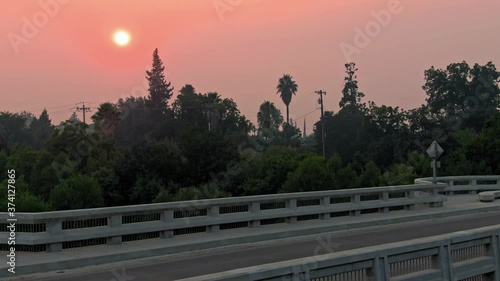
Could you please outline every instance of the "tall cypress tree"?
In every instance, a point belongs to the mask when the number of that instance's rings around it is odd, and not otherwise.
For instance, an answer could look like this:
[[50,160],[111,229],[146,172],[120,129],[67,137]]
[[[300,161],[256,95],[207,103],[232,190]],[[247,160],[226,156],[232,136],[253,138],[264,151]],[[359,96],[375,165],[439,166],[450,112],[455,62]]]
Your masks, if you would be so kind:
[[364,109],[365,105],[361,103],[361,99],[365,96],[362,92],[358,91],[358,84],[356,72],[358,70],[355,63],[351,62],[346,64],[345,65],[347,75],[344,79],[344,87],[342,91],[343,95],[339,104],[341,109],[349,105],[355,107],[359,109]]
[[30,125],[31,130],[33,135],[34,147],[38,149],[39,148],[43,147],[50,137],[53,131],[53,127],[47,111],[45,108],[39,117],[39,118],[34,120]]
[[166,113],[168,109],[168,101],[171,97],[173,92],[173,87],[171,87],[171,83],[165,80],[164,68],[163,63],[158,54],[158,49],[154,49],[153,58],[152,68],[150,71],[146,71],[146,78],[149,83],[149,94],[147,98],[147,105],[153,114],[154,117],[157,118],[162,115]]
[[81,122],[78,117],[76,113],[77,112],[73,112],[69,119],[66,121],[72,124],[76,124],[81,123]]

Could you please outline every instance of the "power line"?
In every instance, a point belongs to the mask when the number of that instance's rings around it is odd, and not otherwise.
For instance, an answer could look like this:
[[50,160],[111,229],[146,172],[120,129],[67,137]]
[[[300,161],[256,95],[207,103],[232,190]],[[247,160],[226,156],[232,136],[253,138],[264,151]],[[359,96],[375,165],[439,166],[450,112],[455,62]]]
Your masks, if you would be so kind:
[[87,101],[89,104],[94,103],[98,104],[109,103],[116,104],[117,102],[114,103],[109,101],[96,102],[94,101]]
[[59,111],[51,113],[51,115],[56,115],[65,113],[68,114],[72,112],[70,111]]
[[[26,110],[26,112],[36,113],[45,110],[49,111],[49,116],[50,115],[53,115],[65,113],[78,112],[82,112],[84,121],[85,122],[87,112],[91,112],[93,110],[98,110],[100,106],[94,106],[91,104],[101,104],[107,102],[86,101],[84,102],[74,103],[51,107],[46,107],[33,110]],[[152,107],[146,106],[142,108],[137,108],[133,107],[130,109],[135,110],[144,110],[142,111],[153,109],[162,109],[165,107]],[[254,117],[258,115],[254,113],[245,114],[243,110],[239,109],[241,115],[248,117]],[[202,108],[205,106],[189,106],[184,108]],[[131,103],[124,101],[123,105],[126,106]],[[109,102],[113,104],[118,105],[118,103]],[[65,110],[64,107],[68,107]],[[50,110],[55,110],[51,112]]]
[[[78,103],[74,103],[58,106],[52,107],[48,107],[50,108],[45,107],[41,109],[25,110],[28,112],[40,112],[44,110],[51,110],[78,105],[83,103],[84,102],[80,102]],[[98,106],[94,107],[95,106],[90,106],[93,103],[101,104],[106,102],[92,102],[86,101],[89,105],[90,108],[98,108]],[[72,110],[76,108],[74,107],[72,108],[68,108],[68,110]],[[51,112],[51,114],[54,113],[56,112]],[[59,111],[58,109],[57,111]]]
[[51,112],[52,115],[52,113],[63,112],[72,111],[72,109],[71,108],[67,108],[67,109],[56,110],[56,111]]
[[34,110],[28,110],[28,112],[37,112],[45,110],[60,109],[58,108],[68,107],[76,104],[66,104],[68,105],[64,105],[48,108],[46,108]]
[[294,119],[295,120],[299,120],[317,111],[319,109],[317,108],[312,111],[298,118]]

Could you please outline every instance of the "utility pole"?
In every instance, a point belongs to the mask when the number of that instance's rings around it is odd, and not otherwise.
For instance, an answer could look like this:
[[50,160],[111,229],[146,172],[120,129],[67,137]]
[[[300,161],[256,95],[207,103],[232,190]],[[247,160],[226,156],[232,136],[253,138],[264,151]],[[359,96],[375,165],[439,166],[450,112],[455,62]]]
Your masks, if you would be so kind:
[[307,136],[306,131],[306,119],[304,116],[303,134],[303,138],[305,138]]
[[212,112],[210,109],[208,112],[208,117],[209,115],[208,120],[209,120],[208,123],[208,129],[210,133],[211,131],[212,116]]
[[219,112],[216,104],[212,103],[213,104],[206,105],[202,107],[202,111],[205,116],[207,117],[208,125],[208,129],[209,131],[216,130],[218,125],[215,121],[214,124],[216,126],[212,126],[212,122],[215,120],[213,119],[219,117],[218,112]]
[[86,114],[84,113],[89,112],[91,111],[90,107],[86,107],[84,102],[82,102],[82,107],[78,107],[77,105],[76,109],[79,113],[80,111],[83,112],[83,122],[86,123]]
[[322,90],[318,90],[320,91],[315,91],[315,93],[319,94],[320,98],[319,97],[319,102],[321,106],[321,131],[322,143],[322,147],[323,157],[326,158],[325,141],[324,121],[324,114],[323,99],[323,95],[326,95],[326,92]]

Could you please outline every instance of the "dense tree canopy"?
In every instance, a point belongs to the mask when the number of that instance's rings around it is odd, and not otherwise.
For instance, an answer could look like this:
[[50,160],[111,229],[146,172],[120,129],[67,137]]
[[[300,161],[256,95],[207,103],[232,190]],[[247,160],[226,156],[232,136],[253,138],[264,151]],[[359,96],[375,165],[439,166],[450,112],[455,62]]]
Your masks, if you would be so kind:
[[500,91],[498,86],[500,75],[492,61],[483,66],[476,64],[472,67],[465,62],[451,64],[445,69],[436,69],[432,67],[425,72],[426,83],[423,87],[428,96],[427,101],[430,111],[446,121],[450,127],[456,129],[469,128],[480,130],[488,116],[499,109],[500,101]]
[[[378,105],[373,101],[364,102],[364,93],[360,92],[354,63],[346,64],[346,75],[337,113],[329,110],[324,114],[326,158],[322,158],[319,119],[311,136],[306,138],[294,124],[285,122],[280,110],[270,101],[265,101],[256,110],[257,128],[241,113],[235,101],[216,92],[198,93],[190,83],[183,86],[171,104],[173,88],[165,79],[163,63],[155,49],[152,69],[146,72],[149,83],[149,95],[145,97],[129,97],[113,102],[102,103],[92,117],[93,124],[84,124],[74,115],[57,126],[53,125],[46,109],[38,117],[29,113],[0,112],[0,178],[5,178],[6,169],[15,169],[18,176],[19,211],[44,211],[237,196],[406,184],[412,183],[416,177],[430,176],[430,160],[424,151],[433,140],[439,141],[444,150],[440,173],[450,175],[479,174],[500,174],[500,150],[499,73],[492,63],[470,66],[465,62],[451,64],[444,69],[431,68],[425,71],[424,89],[427,94],[426,103],[414,109],[404,110],[396,106]],[[288,107],[299,86],[291,75],[280,77],[276,89],[287,108],[286,121],[289,121]]]

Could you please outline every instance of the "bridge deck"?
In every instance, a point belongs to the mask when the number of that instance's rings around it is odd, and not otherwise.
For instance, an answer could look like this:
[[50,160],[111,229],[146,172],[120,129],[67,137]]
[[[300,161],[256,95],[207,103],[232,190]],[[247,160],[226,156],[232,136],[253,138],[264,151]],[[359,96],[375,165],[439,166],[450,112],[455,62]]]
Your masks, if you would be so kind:
[[[122,260],[130,260],[135,258],[157,256],[161,254],[167,254],[206,249],[228,245],[235,242],[254,242],[266,240],[266,236],[275,237],[277,233],[283,233],[283,237],[296,236],[337,231],[358,229],[364,227],[425,220],[493,211],[500,211],[500,202],[485,203],[479,202],[477,196],[454,196],[449,198],[444,207],[409,211],[401,211],[386,213],[368,214],[356,217],[342,217],[325,220],[316,220],[305,223],[295,224],[284,224],[234,230],[201,235],[191,235],[180,238],[148,240],[114,246],[99,246],[82,249],[74,249],[56,253],[27,254],[19,253],[17,268],[25,268],[49,270],[57,270],[62,263],[69,267],[79,268],[82,264],[97,265],[116,260],[116,256],[120,256]],[[500,224],[500,218],[498,214],[487,220],[483,219],[469,219],[467,223],[458,223],[425,228],[417,227],[418,231],[410,232],[406,231],[407,235],[403,237],[396,233],[391,233],[391,227],[387,227],[385,242],[400,241],[476,227]],[[245,254],[241,252],[243,259],[239,258],[230,263],[232,268],[236,268],[270,262],[265,256],[261,256],[256,260],[254,256],[253,262],[246,262]],[[196,275],[189,268],[206,268],[200,274],[215,272],[205,267],[206,261],[202,264],[194,262],[174,279],[167,278],[168,281]],[[373,239],[369,236],[356,244],[360,247],[368,244],[375,245],[383,241]],[[296,254],[303,255],[300,251],[296,253],[292,248],[285,251],[287,259],[297,258]],[[275,241],[267,241],[267,245],[280,245]],[[305,256],[313,255],[314,248]],[[191,257],[197,258],[197,253],[191,253]],[[270,257],[275,256],[274,251],[270,252]],[[231,269],[223,265],[222,270]],[[437,231],[440,233],[432,233],[433,229]],[[315,241],[316,247],[319,242]],[[141,280],[151,280],[146,278]]]

